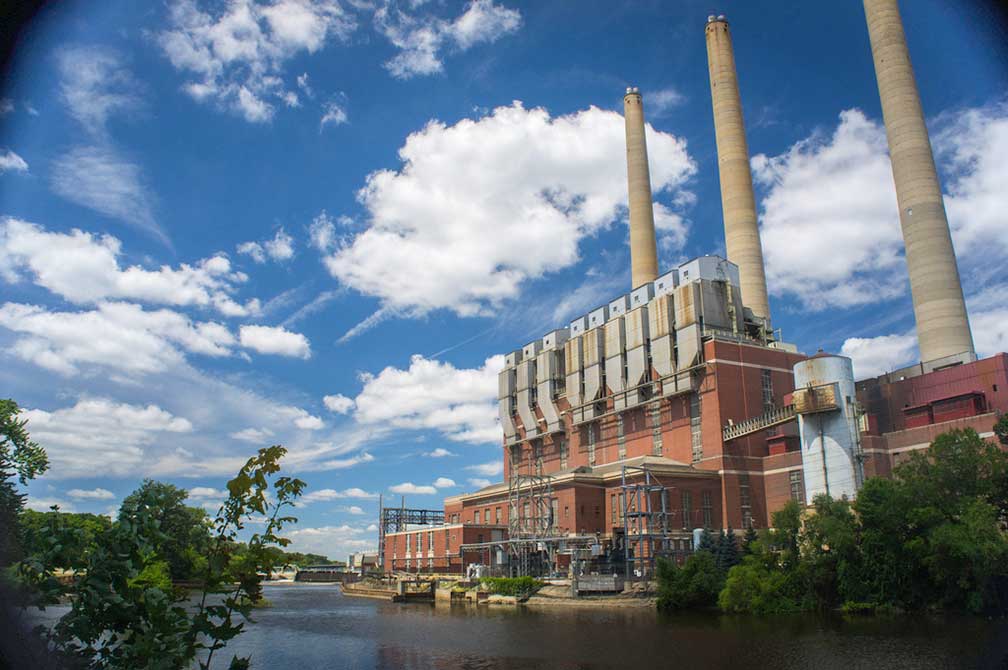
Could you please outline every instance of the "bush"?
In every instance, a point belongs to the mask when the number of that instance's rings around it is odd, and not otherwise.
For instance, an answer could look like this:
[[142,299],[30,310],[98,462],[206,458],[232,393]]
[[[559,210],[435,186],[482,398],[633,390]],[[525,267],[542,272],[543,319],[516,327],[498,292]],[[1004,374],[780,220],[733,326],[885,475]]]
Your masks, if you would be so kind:
[[528,576],[523,577],[509,578],[499,577],[483,578],[481,581],[481,587],[493,594],[520,597],[526,597],[538,591],[545,583]]
[[712,607],[717,605],[718,595],[724,586],[725,573],[718,568],[715,557],[708,551],[698,551],[690,556],[680,568],[674,562],[663,558],[659,558],[657,571],[658,589],[658,609],[665,611],[694,608]]
[[797,601],[788,594],[793,590],[787,574],[782,571],[770,569],[757,561],[748,561],[729,570],[724,589],[719,594],[718,603],[721,609],[729,613],[778,614],[800,611],[800,607]]

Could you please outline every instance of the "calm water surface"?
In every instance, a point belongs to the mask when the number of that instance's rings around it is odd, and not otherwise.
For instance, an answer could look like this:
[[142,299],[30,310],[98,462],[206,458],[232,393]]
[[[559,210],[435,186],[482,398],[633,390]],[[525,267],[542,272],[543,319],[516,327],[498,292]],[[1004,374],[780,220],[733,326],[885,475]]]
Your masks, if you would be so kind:
[[[254,669],[443,670],[586,670],[620,668],[729,668],[733,670],[780,669],[853,670],[993,668],[1008,670],[1008,621],[963,617],[824,618],[813,616],[762,618],[694,614],[665,618],[650,610],[605,610],[574,608],[506,608],[391,603],[377,600],[343,597],[335,586],[321,584],[265,585],[265,594],[273,606],[255,611],[255,623],[224,649],[215,667],[225,667],[233,654],[250,655]],[[67,608],[49,608],[43,617],[52,624]]]
[[810,616],[763,619],[717,616],[660,617],[652,611],[618,610],[496,608],[417,604],[403,605],[368,599],[342,597],[335,587],[326,585],[270,585],[265,592],[273,607],[256,611],[254,624],[225,650],[228,660],[233,652],[251,655],[253,668],[295,668],[307,670],[337,668],[368,670],[421,669],[565,670],[637,667],[718,668],[783,668],[849,669],[1008,668],[1008,622],[969,618],[900,617],[888,619],[824,619]]

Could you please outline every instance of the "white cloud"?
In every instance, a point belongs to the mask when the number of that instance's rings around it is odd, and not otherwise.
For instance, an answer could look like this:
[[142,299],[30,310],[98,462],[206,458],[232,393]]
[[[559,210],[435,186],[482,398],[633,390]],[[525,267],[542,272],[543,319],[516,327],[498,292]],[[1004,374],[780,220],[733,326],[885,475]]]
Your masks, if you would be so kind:
[[968,109],[941,117],[937,124],[938,132],[934,133],[934,143],[938,157],[952,177],[946,184],[945,203],[957,253],[968,256],[975,255],[984,262],[994,253],[1008,253],[1008,238],[1005,234],[1006,208],[1005,185],[1008,181],[1008,102],[980,108]]
[[109,235],[99,237],[74,228],[68,233],[50,232],[35,224],[11,218],[3,218],[0,224],[0,278],[14,282],[23,274],[28,274],[34,283],[76,304],[91,304],[110,299],[128,299],[151,303],[185,306],[190,305],[214,308],[225,316],[244,316],[259,313],[259,301],[254,299],[241,306],[231,296],[246,279],[245,275],[233,271],[228,258],[218,255],[201,260],[192,265],[182,263],[176,269],[166,265],[152,271],[137,265],[124,268],[118,263],[122,253],[120,240]]
[[394,493],[399,494],[430,495],[437,493],[437,489],[433,486],[427,485],[417,485],[410,482],[406,482],[391,486],[390,485],[389,490]]
[[[416,315],[444,307],[462,316],[490,314],[503,300],[517,296],[522,282],[576,264],[580,240],[622,219],[626,206],[624,121],[620,114],[595,108],[552,119],[544,108],[527,110],[517,101],[476,120],[465,119],[452,126],[435,121],[408,137],[399,154],[404,163],[402,169],[372,172],[357,197],[369,213],[368,227],[348,240],[324,260],[331,274],[346,286],[381,299],[384,309]],[[677,195],[696,168],[682,139],[649,128],[647,137],[655,193]],[[662,222],[671,231],[679,225],[666,216]]]
[[387,4],[375,11],[375,26],[400,52],[384,65],[394,77],[405,79],[420,75],[428,75],[441,72],[443,68],[443,52],[460,52],[465,51],[480,43],[491,43],[510,33],[515,32],[521,25],[521,12],[495,4],[492,0],[472,0],[461,15],[450,21],[430,15],[420,16],[410,15],[398,8]]
[[311,354],[309,341],[303,334],[290,331],[282,327],[275,327],[256,325],[242,325],[239,331],[239,338],[242,346],[264,354],[273,354],[306,359],[310,358]]
[[433,484],[434,487],[439,489],[442,488],[449,488],[454,487],[457,485],[454,480],[444,477],[438,477]]
[[643,94],[644,98],[644,102],[648,115],[654,118],[660,118],[667,115],[673,109],[683,104],[685,100],[685,96],[676,89],[672,87],[667,88],[654,91],[645,91]]
[[1002,283],[988,286],[967,298],[967,305],[975,347],[978,355],[982,357],[1008,351],[1008,301],[1004,300],[1008,292],[1008,284]]
[[470,485],[477,489],[481,489],[491,485],[492,482],[490,480],[483,478],[470,478],[467,480]]
[[853,360],[854,374],[857,379],[863,379],[879,375],[913,363],[918,358],[916,334],[911,333],[879,336],[870,338],[847,338],[841,346],[841,355],[848,356]]
[[330,251],[336,244],[337,238],[334,221],[324,209],[313,220],[309,228],[310,243],[314,248],[323,253]]
[[327,502],[335,500],[348,499],[359,499],[376,500],[379,496],[375,493],[370,493],[359,488],[354,487],[342,490],[324,489],[308,492],[300,497],[299,504],[310,504],[316,502]]
[[60,74],[60,94],[70,113],[92,136],[103,137],[106,133],[106,124],[111,116],[120,112],[132,112],[140,107],[139,85],[116,52],[102,47],[78,46],[61,50],[58,54],[58,66]]
[[363,515],[367,513],[360,507],[358,506],[349,506],[346,510],[348,514],[357,515]]
[[89,490],[78,489],[74,488],[66,492],[68,496],[77,500],[110,500],[116,497],[114,493],[104,488],[97,488]]
[[[795,296],[810,310],[870,304],[904,294],[908,283],[894,186],[883,126],[854,108],[841,113],[838,126],[829,137],[818,133],[795,144],[784,155],[752,157],[754,177],[768,189],[762,201],[762,238],[771,293]],[[945,202],[959,263],[969,293],[969,270],[986,271],[992,249],[1004,253],[1008,246],[1004,233],[1004,184],[1008,177],[1008,105],[1000,103],[978,108],[958,110],[940,115],[931,125],[936,156],[946,189]]]
[[465,467],[466,469],[481,475],[490,476],[496,476],[503,473],[503,462],[499,460],[489,462]]
[[809,310],[869,304],[900,295],[906,290],[905,264],[902,258],[903,244],[884,128],[856,109],[841,112],[839,125],[831,136],[814,135],[793,145],[786,153],[772,157],[761,154],[752,158],[754,178],[769,189],[762,201],[762,238],[769,288],[774,295],[793,295]]
[[295,528],[289,531],[284,531],[283,536],[291,539],[291,545],[285,550],[306,553],[314,553],[324,555],[330,558],[345,560],[349,554],[366,550],[373,550],[377,543],[377,538],[373,530],[345,525],[339,526],[305,527]]
[[323,396],[323,401],[326,408],[335,413],[340,414],[345,414],[354,408],[355,404],[353,400],[341,394]]
[[439,447],[429,452],[426,452],[424,455],[431,458],[441,458],[454,455],[454,453],[444,448]]
[[105,476],[117,476],[129,473],[151,456],[146,450],[163,434],[183,434],[193,431],[193,425],[188,419],[176,416],[153,404],[145,406],[121,403],[102,398],[82,398],[73,406],[50,411],[35,409],[23,410],[22,417],[28,419],[28,428],[34,440],[45,447],[51,463],[51,473],[58,477],[91,477],[97,475],[95,463],[101,464],[100,473]]
[[8,149],[8,150],[0,154],[0,173],[11,171],[24,172],[28,172],[28,164],[24,159],[13,151]]
[[123,303],[100,303],[94,311],[55,312],[33,305],[6,303],[0,309],[0,326],[22,335],[11,348],[12,353],[22,359],[63,375],[77,375],[81,364],[100,365],[124,372],[138,374],[160,372],[184,362],[184,351],[211,356],[228,356],[235,342],[234,336],[223,325],[212,322],[193,322],[183,315],[169,310],[146,311],[138,305]]
[[348,122],[348,117],[346,111],[340,104],[333,102],[328,102],[323,105],[323,115],[320,120],[319,131],[321,132],[326,125],[341,125]]
[[[194,0],[181,0],[171,5],[170,16],[171,28],[158,34],[158,43],[174,67],[192,76],[182,88],[197,101],[211,101],[219,107],[241,115],[249,122],[267,122],[274,116],[276,101],[287,102],[292,91],[284,80],[284,64],[299,54],[320,52],[332,39],[344,40],[355,27],[354,20],[333,0],[280,0],[268,3],[237,0],[202,11]],[[307,84],[307,77],[303,75],[296,80],[303,90]]]
[[52,506],[58,506],[61,512],[75,512],[76,508],[73,504],[59,499],[49,498],[40,498],[29,496],[26,502],[27,508],[40,512],[49,512]]
[[250,427],[239,431],[233,432],[229,435],[232,439],[255,444],[265,444],[275,434],[267,428],[254,428]]
[[188,497],[195,500],[210,499],[218,499],[227,498],[229,494],[226,490],[220,490],[209,487],[194,487],[188,490]]
[[496,409],[497,375],[503,365],[503,356],[494,356],[486,360],[482,368],[458,369],[450,364],[414,355],[411,359],[409,368],[405,370],[386,366],[377,376],[365,373],[360,376],[365,385],[355,400],[356,406],[355,417],[359,423],[385,425],[409,429],[435,429],[453,441],[479,443],[499,443],[501,436]]
[[124,158],[109,146],[81,146],[53,160],[50,178],[52,190],[67,200],[143,230],[169,245],[168,238],[154,219],[154,197],[145,183],[140,167]]
[[236,246],[237,253],[250,256],[256,263],[265,263],[268,258],[278,262],[282,262],[291,259],[294,255],[293,238],[281,228],[276,233],[272,239],[268,239],[261,242],[251,241],[241,243]]

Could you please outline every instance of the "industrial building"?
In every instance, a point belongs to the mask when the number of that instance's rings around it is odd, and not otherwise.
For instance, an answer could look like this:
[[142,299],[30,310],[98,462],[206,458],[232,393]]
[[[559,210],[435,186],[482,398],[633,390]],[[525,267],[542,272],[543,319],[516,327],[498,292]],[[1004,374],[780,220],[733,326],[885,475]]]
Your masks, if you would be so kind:
[[633,575],[648,576],[656,555],[686,556],[692,549],[697,528],[767,528],[773,512],[792,499],[808,504],[818,493],[854,497],[866,477],[888,474],[906,453],[925,448],[941,431],[969,427],[989,438],[998,413],[1008,409],[1008,354],[976,359],[940,190],[896,0],[864,0],[897,193],[922,362],[904,370],[855,382],[850,359],[820,352],[806,357],[773,329],[731,36],[725,16],[709,16],[705,27],[727,257],[703,256],[660,272],[657,261],[642,94],[628,87],[624,100],[629,201],[632,284],[628,292],[510,352],[499,375],[499,414],[503,435],[504,481],[445,501],[443,510],[382,509],[379,557],[386,571],[462,572],[474,562],[505,574],[539,574],[562,571],[573,562],[592,562]]

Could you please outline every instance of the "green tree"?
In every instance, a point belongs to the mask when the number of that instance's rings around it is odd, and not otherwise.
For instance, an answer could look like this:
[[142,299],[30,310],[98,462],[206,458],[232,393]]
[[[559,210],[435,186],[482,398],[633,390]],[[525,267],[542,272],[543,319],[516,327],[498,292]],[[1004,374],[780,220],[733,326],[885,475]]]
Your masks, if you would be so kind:
[[664,611],[709,607],[716,606],[719,593],[724,586],[725,574],[717,565],[713,555],[710,551],[702,550],[694,553],[686,559],[682,567],[677,566],[674,561],[664,558],[659,558],[657,568],[658,594],[657,608]]
[[740,557],[737,538],[732,528],[730,526],[724,536],[720,537],[717,546],[715,557],[718,568],[726,573],[729,570],[740,562]]
[[1002,414],[998,419],[993,427],[993,431],[997,437],[1001,445],[1008,446],[1008,414]]
[[63,530],[64,535],[71,530],[80,531],[72,541],[63,542],[60,555],[51,557],[57,568],[68,568],[79,563],[82,558],[94,545],[97,537],[111,527],[112,521],[108,516],[85,513],[73,513],[63,512],[56,509],[45,512],[26,509],[21,512],[19,520],[20,539],[23,552],[27,556],[40,554],[45,551],[44,543],[49,535],[47,531],[53,527],[54,517],[58,517],[58,524]]
[[210,544],[210,523],[204,510],[184,505],[188,495],[186,491],[170,484],[146,479],[140,487],[124,499],[119,512],[120,521],[135,522],[142,515],[150,515],[157,521],[157,538],[148,538],[154,542],[154,550],[168,565],[172,580],[188,580],[197,577],[203,565],[203,557]]
[[826,495],[819,495],[813,501],[813,513],[806,516],[800,535],[800,565],[799,576],[803,583],[809,606],[821,609],[833,609],[844,602],[843,586],[859,578],[860,556],[858,550],[859,535],[856,521],[848,501],[833,499]]
[[24,507],[25,495],[19,492],[14,481],[16,477],[21,486],[48,470],[48,460],[44,449],[31,440],[27,428],[27,419],[20,417],[20,408],[13,399],[0,399],[0,566],[6,566],[21,558],[18,534],[18,517]]
[[751,552],[751,546],[758,538],[758,534],[754,526],[750,525],[744,536],[742,550],[744,555],[749,555]]
[[[305,488],[302,481],[278,475],[284,448],[276,446],[260,450],[227,485],[229,496],[213,521],[213,535],[206,549],[201,578],[202,588],[194,606],[187,592],[172,588],[170,564],[162,550],[172,546],[171,523],[164,524],[166,508],[175,508],[182,501],[172,488],[144,485],[123,509],[118,521],[96,536],[93,548],[81,562],[82,571],[70,590],[71,608],[47,635],[51,650],[67,662],[84,667],[124,670],[133,668],[170,669],[189,667],[196,660],[201,668],[210,668],[215,654],[242,631],[255,602],[261,597],[260,574],[274,569],[272,548],[290,543],[278,535],[284,526],[297,520],[284,514]],[[52,556],[45,555],[24,560],[18,567],[24,581],[40,587],[51,587]],[[266,519],[259,532],[253,533],[246,543],[237,539],[252,516]],[[233,658],[230,668],[247,668],[249,660]],[[242,561],[231,560],[237,546],[242,546]],[[59,514],[50,519],[58,524]]]
[[[717,546],[717,542],[715,539],[713,534],[710,529],[705,527],[702,532],[697,548],[697,551],[707,551],[713,554],[716,552]],[[720,532],[718,536],[720,539]]]

